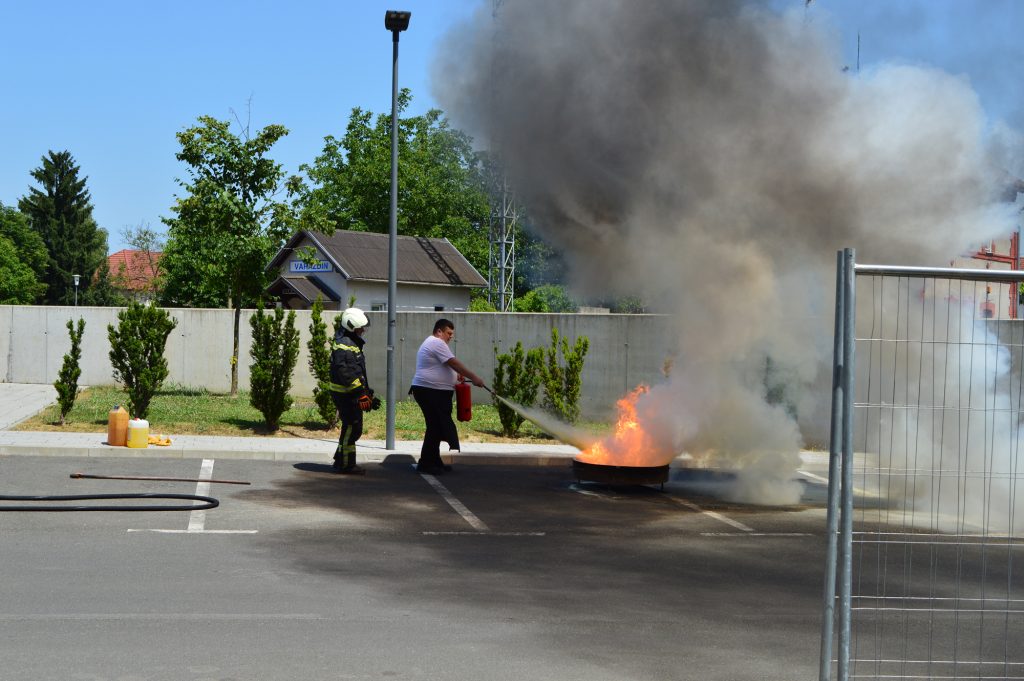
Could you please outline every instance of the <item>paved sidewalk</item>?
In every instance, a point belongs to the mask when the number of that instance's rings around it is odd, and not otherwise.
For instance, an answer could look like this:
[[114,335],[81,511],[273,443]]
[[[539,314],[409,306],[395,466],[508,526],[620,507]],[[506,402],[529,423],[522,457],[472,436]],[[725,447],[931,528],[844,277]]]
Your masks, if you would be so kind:
[[[0,431],[0,456],[151,457],[241,459],[280,461],[318,461],[329,464],[336,447],[336,441],[274,437],[170,436],[172,443],[169,447],[152,445],[145,449],[107,446],[105,433],[78,433],[18,431]],[[442,446],[442,457],[447,461],[471,463],[547,465],[567,463],[579,450],[568,445],[550,444],[463,443],[463,451],[447,453]],[[384,441],[362,440],[357,445],[357,459],[361,462],[380,462],[393,453],[418,456],[421,441],[396,441],[394,450],[386,450]]]
[[[156,432],[171,437],[171,446],[150,446],[144,450],[106,445],[106,433],[42,432],[5,430],[18,422],[33,415],[57,399],[53,386],[0,383],[0,456],[139,457],[246,459],[250,460],[331,462],[337,440],[278,437],[236,437],[180,435]],[[446,462],[506,465],[567,465],[579,450],[573,446],[561,444],[463,443],[461,452],[446,452],[442,445],[442,457]],[[377,463],[394,454],[418,455],[422,441],[396,441],[394,450],[387,450],[382,440],[360,440],[357,446],[358,462]],[[804,463],[828,464],[828,452],[802,451],[801,458]],[[680,458],[672,466],[683,465]]]
[[0,430],[5,430],[37,413],[47,406],[57,401],[57,392],[51,384],[26,384],[0,383]]
[[[245,459],[281,461],[331,461],[337,442],[333,439],[316,439],[277,437],[176,436],[172,433],[159,433],[171,437],[171,446],[150,446],[144,450],[106,445],[106,433],[12,431],[7,429],[38,412],[56,400],[56,392],[52,385],[39,385],[0,383],[0,456],[151,457]],[[463,451],[456,453],[441,452],[446,461],[473,463],[544,465],[568,463],[579,450],[569,445],[549,444],[463,443]],[[395,453],[418,456],[421,441],[396,441],[394,450],[386,450],[384,440],[361,440],[357,447],[357,459],[361,462],[378,462]]]

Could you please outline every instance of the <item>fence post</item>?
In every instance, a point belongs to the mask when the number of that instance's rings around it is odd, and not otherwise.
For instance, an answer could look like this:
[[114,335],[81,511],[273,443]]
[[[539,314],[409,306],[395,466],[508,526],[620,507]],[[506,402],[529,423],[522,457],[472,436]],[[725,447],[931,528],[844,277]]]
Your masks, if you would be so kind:
[[841,496],[842,507],[840,540],[841,548],[840,623],[838,661],[838,681],[848,681],[849,673],[851,627],[852,557],[853,477],[853,437],[855,330],[856,311],[855,272],[855,249],[846,248],[843,254],[845,262],[844,273],[844,313],[842,391],[843,396],[842,443],[842,483]]
[[827,552],[823,599],[823,612],[820,649],[819,681],[831,681],[832,647],[834,632],[837,553],[838,544],[838,509],[841,467],[843,390],[842,373],[844,365],[845,289],[845,263],[843,251],[837,251],[832,390],[828,498],[826,526]]

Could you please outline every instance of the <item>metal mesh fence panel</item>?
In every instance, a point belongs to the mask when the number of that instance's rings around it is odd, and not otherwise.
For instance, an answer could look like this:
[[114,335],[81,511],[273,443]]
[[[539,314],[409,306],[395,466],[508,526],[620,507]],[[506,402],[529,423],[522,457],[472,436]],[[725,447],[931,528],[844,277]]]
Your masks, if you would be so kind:
[[851,571],[847,606],[840,597],[837,616],[848,623],[847,657],[836,655],[838,679],[1024,679],[1024,485],[1021,462],[1024,322],[1008,317],[1018,298],[1016,281],[986,281],[983,274],[917,271],[906,277],[901,270],[857,266],[853,332],[852,449],[852,525],[847,552],[838,559]]

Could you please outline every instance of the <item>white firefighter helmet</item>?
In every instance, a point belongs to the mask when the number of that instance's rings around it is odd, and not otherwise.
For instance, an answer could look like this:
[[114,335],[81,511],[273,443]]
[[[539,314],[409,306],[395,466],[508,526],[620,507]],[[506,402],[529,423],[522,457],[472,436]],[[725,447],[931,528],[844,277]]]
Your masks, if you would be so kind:
[[343,327],[348,331],[352,331],[369,326],[369,321],[365,313],[359,308],[352,307],[347,309],[342,313],[341,322]]

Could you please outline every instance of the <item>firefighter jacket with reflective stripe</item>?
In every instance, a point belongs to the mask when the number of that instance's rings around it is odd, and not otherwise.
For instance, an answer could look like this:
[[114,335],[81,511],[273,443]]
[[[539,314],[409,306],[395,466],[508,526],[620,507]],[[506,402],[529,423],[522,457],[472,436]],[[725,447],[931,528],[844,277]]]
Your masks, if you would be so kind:
[[331,390],[342,393],[361,394],[368,386],[366,374],[365,357],[362,350],[365,342],[362,338],[353,332],[344,331],[335,336],[332,346],[330,368]]

